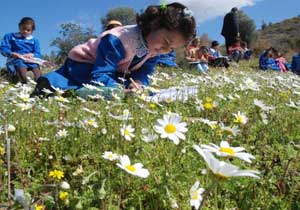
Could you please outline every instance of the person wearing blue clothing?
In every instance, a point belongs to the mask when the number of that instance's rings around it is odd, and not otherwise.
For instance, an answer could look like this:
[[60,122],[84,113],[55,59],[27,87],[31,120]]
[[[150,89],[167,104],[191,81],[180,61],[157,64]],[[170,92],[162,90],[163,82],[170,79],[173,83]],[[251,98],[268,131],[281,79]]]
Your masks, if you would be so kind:
[[172,48],[172,51],[166,54],[163,54],[159,55],[159,58],[157,64],[161,66],[173,67],[177,67],[176,60],[176,54],[174,50]]
[[90,91],[85,84],[95,85],[108,91],[103,95],[109,97],[111,90],[121,94],[126,94],[136,90],[143,90],[143,86],[149,86],[149,80],[148,76],[153,74],[155,66],[159,59],[158,55],[170,52],[171,49],[183,46],[195,37],[196,31],[196,27],[195,20],[191,12],[183,5],[179,3],[174,3],[163,6],[150,6],[141,14],[137,16],[137,25],[123,26],[117,27],[102,33],[98,38],[94,38],[83,44],[76,46],[69,52],[68,57],[63,66],[57,70],[42,76],[38,81],[32,96],[40,95],[44,95],[44,88],[54,91],[52,87],[64,90],[73,90],[80,96],[97,94],[91,91],[91,94],[85,94]]
[[274,55],[276,51],[273,47],[270,47],[270,48],[263,52],[259,59],[259,67],[261,70],[265,70],[272,69],[270,70],[280,71],[280,68],[276,62],[274,56],[276,55]]
[[41,73],[38,64],[32,63],[28,63],[23,59],[37,58],[41,58],[40,47],[38,39],[37,39],[31,35],[35,29],[35,23],[33,19],[29,17],[23,17],[19,23],[19,32],[15,33],[9,33],[5,35],[0,45],[0,53],[5,56],[8,57],[7,62],[7,69],[11,75],[17,75],[22,83],[26,83],[27,79],[26,75],[28,70],[32,71],[34,75],[34,79],[36,80],[40,77]]
[[291,67],[292,72],[299,75],[300,73],[300,53],[295,54],[292,58],[292,62]]

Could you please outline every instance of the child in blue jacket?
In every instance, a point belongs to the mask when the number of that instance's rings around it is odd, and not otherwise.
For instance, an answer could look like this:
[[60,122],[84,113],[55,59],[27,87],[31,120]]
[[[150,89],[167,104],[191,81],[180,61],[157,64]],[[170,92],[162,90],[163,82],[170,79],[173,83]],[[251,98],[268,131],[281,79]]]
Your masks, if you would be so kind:
[[292,63],[291,68],[293,73],[300,74],[300,53],[298,53],[294,55],[292,59]]
[[263,52],[259,59],[259,65],[260,69],[265,70],[271,69],[276,71],[280,71],[280,67],[277,64],[275,60],[275,55],[274,55],[276,51],[273,47],[270,48]]
[[27,79],[26,75],[28,70],[32,71],[34,75],[34,79],[36,80],[40,77],[41,73],[40,69],[38,64],[34,63],[29,63],[24,60],[28,59],[37,58],[41,58],[40,47],[39,42],[36,38],[31,35],[35,29],[35,23],[33,19],[29,17],[23,17],[19,23],[19,32],[15,33],[9,33],[5,35],[0,45],[0,53],[5,56],[8,57],[7,62],[7,68],[10,74],[18,76],[22,83],[26,83]]

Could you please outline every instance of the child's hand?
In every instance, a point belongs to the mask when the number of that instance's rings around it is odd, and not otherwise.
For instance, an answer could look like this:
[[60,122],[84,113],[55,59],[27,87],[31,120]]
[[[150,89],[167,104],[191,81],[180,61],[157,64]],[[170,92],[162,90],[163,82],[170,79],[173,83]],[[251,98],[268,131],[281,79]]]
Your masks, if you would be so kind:
[[29,59],[34,57],[34,54],[30,53],[26,53],[28,54],[23,54],[23,58],[24,57]]
[[14,58],[21,58],[23,56],[21,54],[13,52],[12,54],[11,52],[11,56]]

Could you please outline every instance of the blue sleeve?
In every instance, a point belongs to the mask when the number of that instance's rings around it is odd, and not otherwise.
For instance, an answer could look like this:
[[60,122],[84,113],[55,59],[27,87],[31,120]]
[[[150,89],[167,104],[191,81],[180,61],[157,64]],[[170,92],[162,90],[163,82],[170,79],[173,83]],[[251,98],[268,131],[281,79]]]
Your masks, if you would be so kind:
[[91,72],[91,80],[103,83],[105,86],[112,87],[116,87],[117,83],[115,79],[113,78],[115,75],[119,61],[120,61],[125,58],[125,50],[122,43],[121,42],[116,36],[109,34],[102,38],[99,45],[98,44],[97,55],[96,60],[93,68]]
[[152,75],[154,73],[154,69],[156,65],[159,60],[159,56],[155,56],[155,57],[149,59],[142,65],[140,69],[137,70],[132,72],[132,76],[133,80],[137,80],[141,81],[141,82],[144,86],[148,86],[149,84],[149,80],[148,75]]
[[34,41],[34,47],[33,51],[34,57],[41,58],[40,45],[38,40],[36,38]]
[[12,36],[11,32],[10,34],[6,34],[1,42],[0,47],[0,52],[3,56],[10,57],[11,53],[12,53],[11,49],[11,45],[10,41],[12,37]]
[[296,71],[296,65],[297,67],[296,60],[296,56],[293,56],[292,61],[291,68],[293,73],[294,72]]

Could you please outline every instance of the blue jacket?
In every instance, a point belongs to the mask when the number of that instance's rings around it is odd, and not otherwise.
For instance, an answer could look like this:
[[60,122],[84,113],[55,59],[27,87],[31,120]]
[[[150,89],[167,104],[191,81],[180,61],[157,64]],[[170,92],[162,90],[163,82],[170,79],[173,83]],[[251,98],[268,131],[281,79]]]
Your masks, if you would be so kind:
[[300,55],[299,53],[295,55],[294,55],[292,59],[292,63],[291,66],[292,72],[299,74],[300,72]]
[[163,54],[159,55],[159,57],[158,64],[171,67],[177,67],[176,60],[175,62],[176,58],[176,53],[172,50],[171,52],[167,54]]
[[276,63],[275,59],[266,57],[264,54],[264,53],[260,56],[259,61],[259,68],[263,70],[272,69],[272,70],[276,70],[280,71],[280,69],[278,65]]
[[4,37],[0,45],[0,53],[6,57],[10,57],[13,52],[21,54],[32,53],[34,54],[34,57],[41,58],[40,48],[39,41],[35,38],[33,36],[27,37],[22,36],[22,34],[18,33],[9,33],[4,36]]

